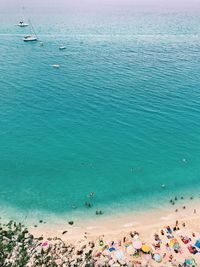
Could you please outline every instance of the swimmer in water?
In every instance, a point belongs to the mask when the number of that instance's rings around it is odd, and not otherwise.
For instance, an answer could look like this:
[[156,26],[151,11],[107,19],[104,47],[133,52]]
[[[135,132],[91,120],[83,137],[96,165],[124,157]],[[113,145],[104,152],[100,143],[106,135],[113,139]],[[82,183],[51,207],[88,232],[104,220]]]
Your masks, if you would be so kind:
[[95,193],[96,192],[90,192],[88,195],[89,199],[90,198],[94,197]]

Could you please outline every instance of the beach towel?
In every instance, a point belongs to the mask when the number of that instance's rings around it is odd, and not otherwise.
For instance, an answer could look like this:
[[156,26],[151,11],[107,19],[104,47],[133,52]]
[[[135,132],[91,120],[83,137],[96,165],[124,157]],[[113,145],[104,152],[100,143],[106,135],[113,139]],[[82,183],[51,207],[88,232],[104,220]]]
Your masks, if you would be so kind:
[[189,244],[188,249],[190,253],[195,255],[195,254],[199,252],[197,250],[194,246],[190,245]]

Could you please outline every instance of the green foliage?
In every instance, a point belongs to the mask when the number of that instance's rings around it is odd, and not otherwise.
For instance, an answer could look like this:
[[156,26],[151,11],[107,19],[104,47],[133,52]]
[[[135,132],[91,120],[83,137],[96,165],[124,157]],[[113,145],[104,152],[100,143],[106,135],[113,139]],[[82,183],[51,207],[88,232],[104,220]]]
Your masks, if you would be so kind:
[[33,242],[37,247],[39,244],[39,240],[43,239],[34,239],[33,235],[29,234],[28,230],[20,223],[18,224],[12,221],[7,222],[9,223],[2,225],[1,223],[0,226],[0,266],[7,267],[26,267],[31,257],[32,256],[35,262],[34,261],[35,266],[55,267],[57,266],[49,250],[45,251],[41,249],[41,253],[37,254],[33,257],[31,253],[36,247],[33,246]]

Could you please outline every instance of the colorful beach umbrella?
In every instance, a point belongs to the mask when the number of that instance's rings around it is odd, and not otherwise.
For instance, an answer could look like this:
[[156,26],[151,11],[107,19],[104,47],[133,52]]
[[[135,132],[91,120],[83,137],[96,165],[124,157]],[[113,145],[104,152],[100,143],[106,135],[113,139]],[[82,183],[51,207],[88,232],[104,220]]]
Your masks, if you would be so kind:
[[142,242],[139,240],[133,240],[133,248],[137,249],[141,249],[142,247]]
[[175,243],[179,243],[178,242],[176,238],[172,238],[174,239],[171,239],[169,244],[173,246]]
[[125,246],[126,247],[132,246],[132,241],[128,241],[124,244]]
[[173,238],[175,239],[171,239],[169,245],[169,246],[173,248],[179,246],[180,247],[178,242],[177,239]]
[[145,260],[147,261],[151,260],[151,254],[145,254],[144,257]]
[[144,253],[149,253],[150,251],[150,247],[147,245],[142,245],[142,248],[141,248]]

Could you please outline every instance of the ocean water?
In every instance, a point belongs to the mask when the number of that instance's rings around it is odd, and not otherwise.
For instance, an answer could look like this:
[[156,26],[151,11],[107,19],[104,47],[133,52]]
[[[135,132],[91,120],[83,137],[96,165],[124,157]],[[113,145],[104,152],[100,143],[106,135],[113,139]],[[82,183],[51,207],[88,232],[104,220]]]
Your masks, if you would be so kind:
[[[38,43],[24,43],[22,39],[23,35],[30,32],[30,28],[21,29],[14,26],[19,16],[0,15],[0,185],[0,198],[1,214],[17,211],[24,216],[33,212],[61,215],[68,213],[89,216],[98,208],[103,209],[106,214],[135,210],[154,208],[168,202],[172,196],[198,194],[200,186],[200,32],[200,16],[196,14],[150,14],[121,14],[109,16],[49,15],[40,16],[30,15],[34,27],[43,46]],[[92,200],[93,208],[87,209],[84,205],[85,201],[90,201],[87,196],[90,192],[95,192],[95,196]],[[61,44],[66,45],[66,50],[58,51]],[[60,64],[60,69],[53,69],[52,64]],[[162,184],[166,185],[165,189],[160,188]]]

